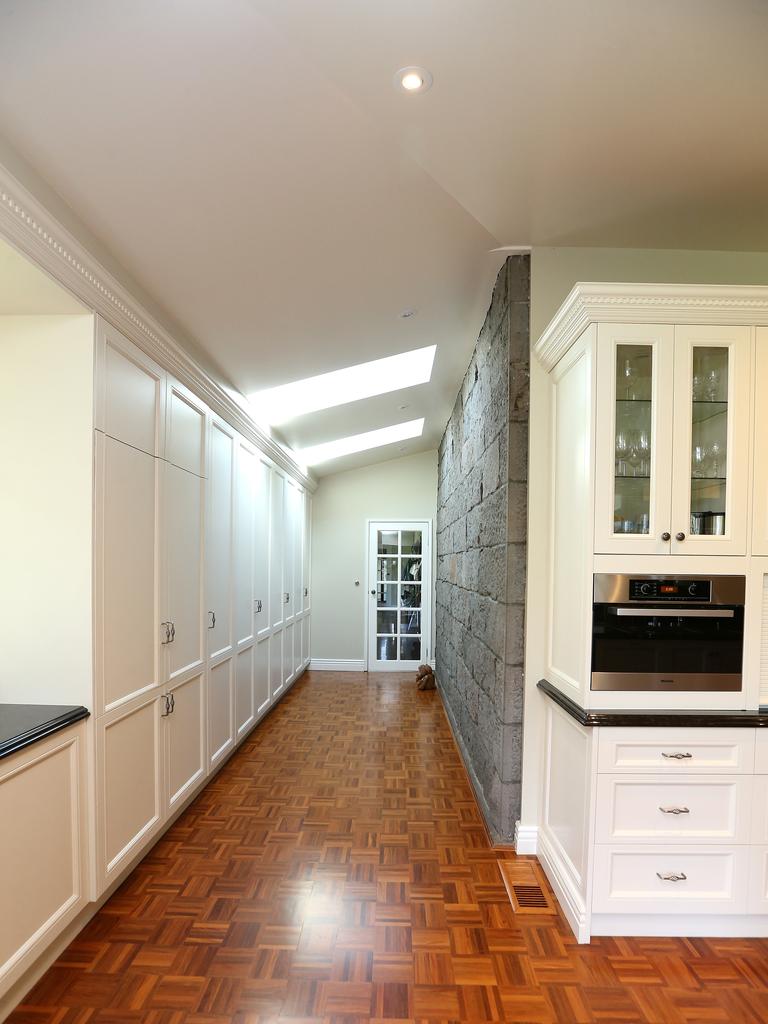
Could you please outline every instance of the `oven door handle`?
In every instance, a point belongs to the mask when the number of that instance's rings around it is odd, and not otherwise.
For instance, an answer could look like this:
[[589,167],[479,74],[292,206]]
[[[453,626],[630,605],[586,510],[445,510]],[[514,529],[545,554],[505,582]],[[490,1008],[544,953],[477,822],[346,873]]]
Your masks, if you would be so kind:
[[620,617],[640,617],[644,618],[657,617],[720,618],[734,618],[734,609],[724,609],[720,610],[708,608],[668,608],[656,609],[628,607],[609,607],[607,611]]

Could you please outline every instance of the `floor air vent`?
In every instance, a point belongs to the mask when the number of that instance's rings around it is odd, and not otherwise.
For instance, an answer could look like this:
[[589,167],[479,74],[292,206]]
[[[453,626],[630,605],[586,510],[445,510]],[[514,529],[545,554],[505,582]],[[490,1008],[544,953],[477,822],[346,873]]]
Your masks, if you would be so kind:
[[557,913],[553,900],[543,882],[538,866],[535,862],[515,859],[500,861],[499,866],[513,910],[519,914],[553,915]]

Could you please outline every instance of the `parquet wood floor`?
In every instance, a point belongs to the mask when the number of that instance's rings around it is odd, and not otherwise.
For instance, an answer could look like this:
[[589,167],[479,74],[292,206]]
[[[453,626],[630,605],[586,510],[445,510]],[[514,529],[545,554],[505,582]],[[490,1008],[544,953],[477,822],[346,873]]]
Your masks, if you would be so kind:
[[306,675],[157,845],[36,986],[10,1018],[11,1024],[332,1024],[474,1021],[708,1024],[768,1021],[768,940],[599,939],[579,948],[560,916],[515,916],[448,727],[436,692],[418,692],[410,676],[316,673]]

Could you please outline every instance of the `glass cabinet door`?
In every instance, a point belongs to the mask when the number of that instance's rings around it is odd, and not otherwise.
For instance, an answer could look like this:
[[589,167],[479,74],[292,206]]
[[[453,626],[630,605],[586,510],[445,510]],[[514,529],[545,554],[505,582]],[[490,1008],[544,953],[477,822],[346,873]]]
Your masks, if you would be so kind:
[[673,550],[677,553],[715,553],[742,554],[746,552],[747,489],[749,462],[749,421],[751,397],[749,385],[750,349],[750,332],[747,327],[676,327],[675,457],[673,499]]
[[598,388],[595,550],[602,552],[665,553],[669,548],[669,515],[671,460],[671,405],[673,350],[673,328],[654,325],[610,325],[600,325],[598,332]]

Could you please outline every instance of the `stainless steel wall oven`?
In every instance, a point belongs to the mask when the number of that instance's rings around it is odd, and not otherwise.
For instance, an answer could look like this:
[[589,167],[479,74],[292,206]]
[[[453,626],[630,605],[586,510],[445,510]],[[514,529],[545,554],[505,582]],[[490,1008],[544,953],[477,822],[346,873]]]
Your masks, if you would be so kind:
[[745,576],[685,576],[594,574],[591,689],[601,691],[739,691],[742,685],[745,584]]

